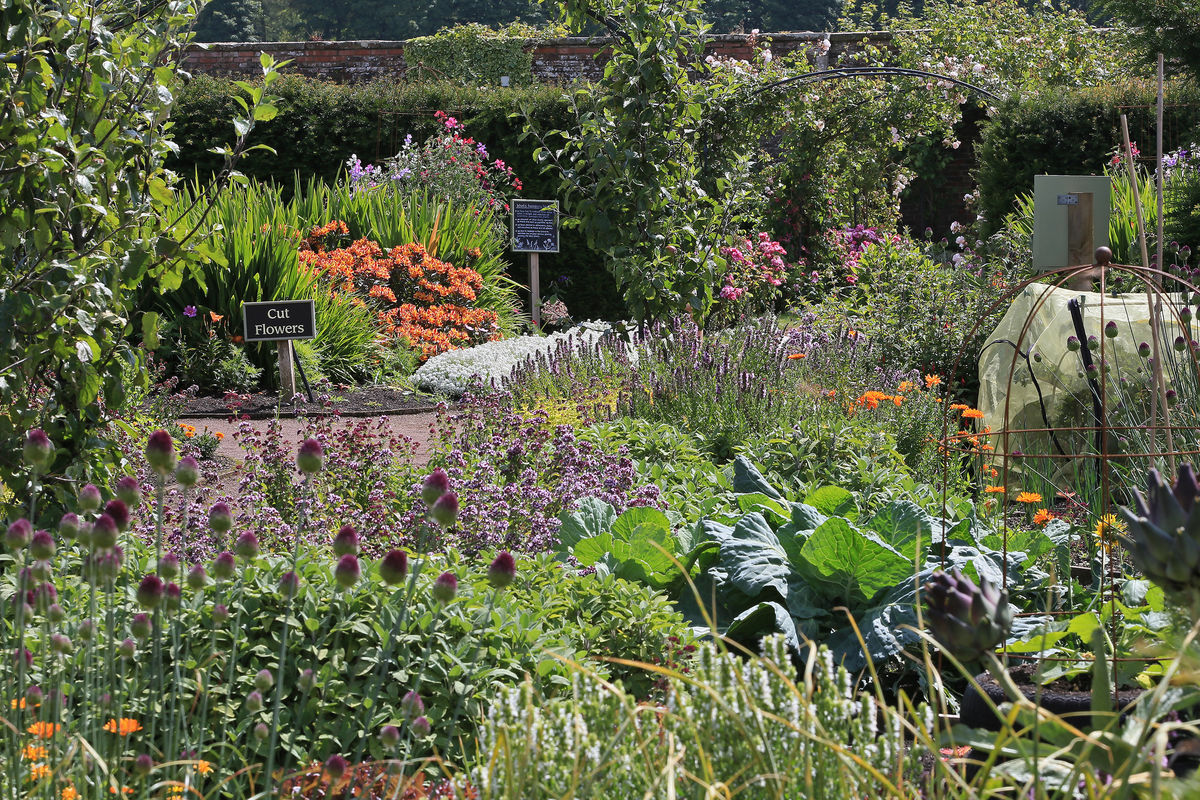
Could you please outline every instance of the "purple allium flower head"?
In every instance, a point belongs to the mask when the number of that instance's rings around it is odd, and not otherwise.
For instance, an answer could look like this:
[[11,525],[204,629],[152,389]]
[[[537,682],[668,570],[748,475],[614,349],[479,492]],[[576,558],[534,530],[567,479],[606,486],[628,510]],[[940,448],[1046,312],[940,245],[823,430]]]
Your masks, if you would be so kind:
[[401,711],[405,718],[411,720],[419,716],[424,713],[425,706],[421,697],[416,691],[411,690],[402,697],[400,705]]
[[257,557],[259,550],[258,540],[255,534],[251,531],[243,531],[237,538],[234,544],[233,549],[237,555],[245,560],[252,560]]
[[175,582],[168,582],[165,588],[163,602],[165,610],[169,613],[177,612],[180,609],[182,600],[181,589]]
[[28,519],[20,518],[9,525],[5,537],[5,544],[11,550],[20,550],[28,545],[32,536],[33,529]]
[[111,517],[118,530],[123,532],[128,529],[130,521],[129,509],[125,503],[119,499],[115,498],[107,502],[104,508],[104,513]]
[[188,586],[193,590],[198,591],[203,589],[208,584],[207,574],[203,566],[199,564],[195,564],[188,573],[186,580]]
[[379,573],[384,582],[390,585],[400,584],[405,578],[408,570],[408,557],[405,551],[397,549],[391,549],[379,563]]
[[267,692],[274,686],[274,679],[273,675],[269,669],[261,669],[256,675],[254,681],[255,687],[261,692]]
[[412,721],[411,726],[412,733],[419,738],[424,738],[430,735],[432,729],[429,720],[424,716],[420,716]]
[[136,593],[137,602],[144,608],[151,609],[155,608],[161,603],[165,588],[162,580],[157,575],[148,574],[141,580]]
[[494,588],[502,589],[508,586],[514,579],[516,575],[516,566],[515,559],[509,551],[501,551],[490,564],[487,573],[488,581]]
[[264,705],[263,695],[257,690],[253,690],[246,696],[245,703],[245,708],[253,714],[262,710]]
[[81,522],[78,515],[72,512],[67,512],[61,518],[59,522],[58,529],[59,534],[66,540],[73,540],[78,536]]
[[23,445],[23,458],[28,465],[40,470],[46,467],[51,463],[55,451],[55,447],[42,428],[35,428],[27,431]]
[[93,524],[91,532],[91,543],[94,548],[103,549],[110,548],[116,545],[119,533],[119,528],[112,516],[107,513],[101,513]]
[[339,587],[343,589],[349,589],[357,583],[361,576],[361,569],[358,558],[354,555],[348,553],[340,557],[334,569],[334,577]]
[[222,624],[229,619],[229,611],[226,605],[217,603],[213,608],[212,616],[215,623]]
[[258,722],[253,729],[253,736],[259,741],[264,741],[269,737],[270,733],[269,727],[266,723]]
[[188,488],[195,486],[199,482],[200,476],[200,469],[199,464],[193,456],[185,456],[179,460],[175,473],[176,479],[181,486]]
[[122,658],[128,660],[132,660],[137,652],[137,647],[135,641],[131,638],[125,638],[118,646],[118,655]]
[[66,655],[72,653],[74,648],[70,638],[64,634],[58,633],[53,633],[49,638],[50,647],[53,652]]
[[86,511],[93,511],[99,509],[102,502],[102,497],[99,489],[93,484],[88,483],[79,490],[77,497],[77,502],[81,510]]
[[332,781],[338,781],[344,776],[349,765],[346,759],[340,755],[335,754],[326,760],[324,767],[326,773]]
[[229,506],[223,502],[218,502],[212,506],[209,513],[208,522],[210,528],[217,533],[224,533],[232,528],[234,520],[232,512]]
[[430,515],[443,529],[452,526],[457,518],[459,510],[459,503],[456,493],[451,491],[442,495],[430,508]]
[[21,648],[13,651],[12,659],[14,664],[18,663],[23,657],[26,667],[31,667],[33,663],[33,653],[27,648]]
[[30,592],[30,599],[37,610],[44,613],[57,599],[57,590],[53,584],[46,582],[38,585],[35,589]]
[[123,476],[115,482],[114,491],[115,495],[125,503],[129,508],[133,509],[140,506],[143,499],[138,481],[133,476]]
[[176,454],[172,437],[166,430],[158,429],[151,434],[147,443],[145,453],[147,461],[152,470],[161,476],[169,475],[175,467],[176,461]]
[[323,465],[324,449],[320,442],[313,438],[307,438],[299,447],[297,458],[297,467],[302,473],[309,475],[320,471]]
[[446,571],[441,574],[435,581],[432,588],[433,597],[441,603],[448,603],[455,597],[457,590],[457,578],[453,573]]
[[65,609],[57,603],[51,603],[46,610],[46,614],[47,618],[51,623],[56,624],[60,623],[65,619],[66,613]]
[[345,524],[339,530],[334,538],[332,547],[335,555],[342,556],[349,554],[354,555],[358,555],[360,548],[359,536],[353,525]]
[[130,624],[130,630],[134,638],[140,640],[144,640],[149,637],[152,630],[152,622],[149,616],[145,613],[139,612],[132,617]]
[[25,694],[27,705],[38,705],[43,701],[45,696],[44,693],[40,687],[36,685],[30,685],[26,690]]
[[149,755],[144,753],[138,755],[134,761],[134,771],[136,775],[145,777],[154,769],[154,763],[153,758]]
[[450,490],[449,477],[443,468],[439,467],[433,470],[424,480],[422,485],[421,496],[426,505],[430,507],[442,496]]
[[379,736],[380,740],[384,747],[390,750],[395,748],[399,744],[400,738],[400,733],[397,727],[390,725],[385,725],[381,730]]
[[97,630],[97,626],[95,620],[91,618],[85,618],[79,625],[76,632],[81,641],[88,642],[94,639]]
[[312,692],[316,687],[316,676],[312,669],[307,668],[301,671],[297,682],[302,692]]
[[1138,351],[1139,355],[1143,358],[1148,358],[1151,354],[1152,350],[1150,345],[1145,342],[1141,342],[1138,346]]
[[173,579],[179,574],[180,564],[179,558],[173,553],[166,553],[158,560],[158,573],[165,578],[169,579]]
[[288,571],[280,577],[277,587],[279,594],[286,598],[290,598],[295,596],[299,587],[299,576],[293,571]]
[[223,551],[217,555],[212,566],[212,572],[215,578],[220,581],[227,580],[234,576],[236,569],[236,562],[233,554],[228,551]]
[[56,551],[56,546],[52,535],[47,530],[38,530],[32,536],[29,543],[30,555],[35,559],[44,560],[53,557]]

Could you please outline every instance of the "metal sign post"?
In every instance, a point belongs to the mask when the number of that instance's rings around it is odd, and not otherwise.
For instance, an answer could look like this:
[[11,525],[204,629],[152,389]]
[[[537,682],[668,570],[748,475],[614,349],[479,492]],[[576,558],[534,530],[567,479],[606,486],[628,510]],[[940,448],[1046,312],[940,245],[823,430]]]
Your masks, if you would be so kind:
[[295,382],[294,357],[292,341],[298,339],[312,339],[316,337],[315,304],[313,300],[250,302],[243,303],[243,329],[245,342],[277,342],[281,393],[283,400],[290,402],[296,395]]
[[539,253],[559,253],[559,225],[557,201],[513,199],[510,204],[512,216],[512,251],[529,253],[531,317],[536,327],[541,325]]

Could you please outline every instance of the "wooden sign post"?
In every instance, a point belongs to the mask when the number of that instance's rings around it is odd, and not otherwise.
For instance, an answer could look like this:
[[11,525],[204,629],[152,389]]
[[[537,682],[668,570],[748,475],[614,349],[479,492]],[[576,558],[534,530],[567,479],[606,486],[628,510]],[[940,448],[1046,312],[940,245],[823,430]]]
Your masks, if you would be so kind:
[[296,394],[295,384],[293,341],[297,339],[312,339],[316,337],[315,304],[314,300],[279,300],[281,301],[243,302],[243,322],[244,338],[246,342],[257,342],[275,341],[278,347],[281,398],[290,403]]
[[539,253],[559,253],[559,226],[557,201],[515,199],[510,202],[512,218],[512,251],[529,253],[531,305],[531,317],[536,327],[541,325]]

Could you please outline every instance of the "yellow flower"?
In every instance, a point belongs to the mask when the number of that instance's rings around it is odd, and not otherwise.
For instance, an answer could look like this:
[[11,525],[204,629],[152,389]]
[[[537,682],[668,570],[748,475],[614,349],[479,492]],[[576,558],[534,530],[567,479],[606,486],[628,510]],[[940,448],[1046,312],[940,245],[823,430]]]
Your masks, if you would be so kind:
[[1001,494],[1005,493],[1006,489],[1003,485],[995,485],[993,486],[988,486],[984,488],[984,493],[995,494]]
[[39,721],[33,723],[27,728],[27,732],[39,738],[51,738],[62,726],[54,723]]
[[1038,510],[1033,519],[1034,524],[1041,526],[1046,524],[1055,518],[1053,514],[1046,508],[1043,508]]
[[1113,534],[1124,534],[1127,529],[1125,524],[1119,520],[1112,514],[1104,514],[1097,522],[1093,532],[1100,544],[1107,550],[1111,549],[1112,543]]
[[113,718],[103,726],[103,730],[122,736],[126,736],[130,734],[142,730],[142,725],[136,719],[126,718],[117,719]]
[[1040,494],[1033,492],[1021,491],[1014,500],[1019,503],[1024,503],[1033,504],[1042,502],[1043,498]]

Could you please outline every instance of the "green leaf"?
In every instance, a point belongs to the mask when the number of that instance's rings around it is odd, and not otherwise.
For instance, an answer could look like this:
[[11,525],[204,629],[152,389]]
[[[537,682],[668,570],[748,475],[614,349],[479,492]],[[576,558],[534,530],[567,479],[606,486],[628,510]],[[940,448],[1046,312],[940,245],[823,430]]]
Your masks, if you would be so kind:
[[594,497],[585,497],[579,503],[576,510],[559,515],[562,526],[559,533],[559,543],[554,552],[567,556],[579,541],[611,530],[617,519],[615,509],[604,501]]
[[846,516],[851,512],[856,511],[855,495],[846,489],[833,486],[823,486],[808,493],[803,502],[826,516]]
[[834,603],[844,604],[852,609],[864,606],[883,590],[892,588],[915,572],[914,562],[884,542],[874,533],[857,529],[845,520],[832,517],[815,530],[801,548],[800,559],[795,566],[800,575]]

